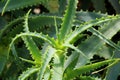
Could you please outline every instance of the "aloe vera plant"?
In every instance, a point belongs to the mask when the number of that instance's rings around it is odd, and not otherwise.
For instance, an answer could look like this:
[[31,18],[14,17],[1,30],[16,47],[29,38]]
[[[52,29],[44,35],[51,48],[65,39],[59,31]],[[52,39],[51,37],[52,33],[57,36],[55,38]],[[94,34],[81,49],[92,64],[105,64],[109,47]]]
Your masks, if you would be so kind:
[[[2,66],[0,70],[1,73],[5,64],[4,65],[4,60],[6,63],[6,59],[11,53],[15,57],[15,61],[18,66],[19,67],[23,66],[26,69],[21,69],[17,72],[23,71],[19,74],[21,75],[16,75],[12,78],[9,77],[8,79],[23,80],[29,80],[27,79],[34,80],[74,80],[80,79],[84,80],[91,79],[91,80],[104,79],[101,77],[97,77],[96,78],[94,74],[91,73],[96,73],[100,72],[95,70],[99,68],[101,72],[102,71],[106,69],[111,67],[116,64],[120,61],[119,57],[117,58],[110,58],[112,57],[112,51],[117,50],[118,52],[120,49],[120,47],[110,40],[120,29],[119,24],[120,15],[112,16],[106,14],[87,12],[76,12],[77,5],[78,1],[76,0],[68,0],[68,4],[65,13],[63,17],[58,16],[54,15],[50,16],[51,15],[46,15],[34,16],[30,14],[32,10],[29,10],[25,16],[16,19],[12,21],[3,28],[0,33],[0,48],[1,46],[0,52],[3,52],[4,55],[0,54],[4,58],[0,58],[0,61]],[[111,55],[109,56],[111,57],[107,57],[108,60],[106,60],[94,63],[90,60],[92,59],[94,55],[98,55],[106,58],[106,57],[105,53],[101,54],[98,54],[99,49],[102,48],[103,51],[109,51],[102,47],[104,46],[108,48],[113,50],[107,54]],[[3,8],[3,13],[7,11],[19,8],[22,8],[18,5],[17,5],[12,6],[12,5],[14,1],[12,0],[8,0],[4,7]],[[47,0],[43,1],[44,0],[35,0],[34,2],[30,1],[26,3],[20,2],[23,7],[27,5],[28,6],[36,4],[39,2],[44,5],[47,6],[44,4],[48,1]],[[26,50],[23,46],[23,44],[21,49],[17,46],[22,40],[28,51],[23,51]],[[28,54],[30,54],[30,57],[20,56],[21,53]],[[88,31],[92,33],[92,36],[88,35],[89,34],[84,34],[85,31]],[[94,29],[94,25],[95,27],[100,26],[98,30]],[[87,76],[86,72],[90,72],[90,76]],[[44,27],[48,25],[52,25],[50,27],[46,28]],[[25,63],[30,65],[26,67],[25,67]],[[109,79],[107,74],[105,79]],[[45,29],[49,29],[43,32],[41,32]],[[4,40],[9,40],[9,42],[3,41]],[[3,46],[5,42],[4,50],[3,51]],[[107,45],[108,43],[109,47],[107,47],[106,43]],[[50,0],[52,1],[48,4],[55,0]],[[16,51],[21,51],[20,53]],[[100,68],[106,66],[102,69]],[[84,39],[87,35],[87,39],[86,38]],[[55,1],[58,2],[58,0]]]

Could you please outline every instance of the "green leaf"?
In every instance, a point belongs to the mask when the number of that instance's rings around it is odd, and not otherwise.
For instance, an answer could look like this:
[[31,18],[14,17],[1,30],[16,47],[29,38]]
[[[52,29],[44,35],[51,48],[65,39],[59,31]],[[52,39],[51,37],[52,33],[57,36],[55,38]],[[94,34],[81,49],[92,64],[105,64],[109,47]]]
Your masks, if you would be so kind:
[[47,67],[43,77],[44,80],[49,80],[50,78],[50,69],[51,68]]
[[65,15],[63,19],[63,22],[61,26],[60,32],[58,37],[60,38],[57,40],[62,42],[67,35],[67,33],[68,35],[72,27],[72,23],[74,22],[75,13],[77,5],[77,0],[69,0],[69,2]]
[[[81,80],[97,80],[94,77],[91,77],[91,76],[80,76],[80,78]],[[98,80],[98,79],[97,79]]]
[[84,11],[80,10],[82,11],[77,11],[76,14],[76,19],[80,21],[86,21],[84,22],[94,20],[97,18],[99,18],[104,17],[109,15],[98,12],[92,12]]
[[108,0],[111,4],[115,10],[117,14],[120,14],[120,5],[118,0]]
[[[14,0],[9,0],[9,3],[6,3],[6,0],[2,1],[4,2],[0,2],[0,13],[1,13],[3,9],[4,11],[4,12],[13,10],[20,9],[30,6],[41,4],[45,4],[46,2],[46,0],[28,0],[30,1],[26,0],[16,0],[18,1]],[[5,4],[7,4],[4,9],[3,8]]]
[[64,64],[64,71],[77,57],[78,59],[79,53],[75,51],[73,52],[72,53],[67,59]]
[[[116,64],[108,69],[107,71],[105,80],[117,80],[118,77],[120,73],[120,62],[117,64]],[[119,53],[120,51],[116,51],[114,54],[115,56],[113,57],[117,58],[120,58],[120,54]]]
[[[26,47],[27,47],[31,54],[33,59],[34,59],[37,64],[41,64],[42,62],[42,54],[36,44],[33,40],[32,37],[28,36],[22,36],[22,40],[23,38],[25,45],[26,43]],[[25,14],[25,19],[23,27],[24,27],[24,30],[25,32],[29,32],[28,21],[28,17],[31,10],[30,9],[26,15]]]
[[31,55],[34,60],[35,60],[36,64],[41,64],[42,62],[42,54],[37,46],[30,36],[25,37],[27,36],[22,36],[22,40],[23,38],[25,45],[26,43],[26,46],[30,52]]
[[[39,27],[41,30],[44,29],[42,26],[49,25],[54,25],[55,24],[54,17],[55,16],[42,15],[37,16],[33,16],[29,15],[28,18],[29,16],[29,22],[28,23],[30,32],[31,31],[36,31]],[[12,21],[3,28],[0,33],[0,38],[3,37],[4,33],[5,34],[7,34],[7,35],[7,37],[13,37],[17,34],[18,34],[23,31],[22,22],[24,22],[24,17],[21,17]],[[75,21],[75,25],[79,25],[82,23],[80,22],[87,21],[93,20],[97,18],[101,18],[103,16],[108,16],[106,14],[94,13],[95,12],[80,11],[81,12],[76,12],[76,17],[77,15],[76,19],[80,21],[78,22],[79,21]],[[62,17],[59,17],[57,16],[55,17],[57,25],[60,25],[62,22]],[[16,26],[13,30],[13,28],[16,24]],[[11,30],[12,28],[12,32]],[[7,33],[10,33],[8,34]]]
[[[95,10],[96,11],[101,11],[103,13],[107,12],[106,11],[105,4],[105,0],[91,0],[93,3]],[[99,4],[98,5],[98,3],[99,3]]]
[[[44,28],[41,26],[50,25],[54,25],[55,21],[54,23],[54,16],[40,15],[38,16],[28,16],[29,20],[28,18],[29,21],[28,24],[30,32],[31,31],[35,31],[39,28],[43,28],[42,29]],[[9,34],[8,35],[7,37],[12,37],[9,35],[16,36],[16,34],[18,34],[23,31],[23,29],[22,25],[24,21],[24,17],[21,17],[12,21],[3,28],[0,33],[0,40],[2,38],[5,33],[11,33]],[[62,23],[61,17],[57,17],[56,15],[56,23],[60,25],[61,21]],[[16,28],[13,29],[14,26],[17,25]],[[12,31],[9,30],[11,30],[12,28]]]
[[7,22],[4,17],[0,17],[0,31],[3,27],[4,29],[4,27],[7,23]]
[[[105,45],[101,47],[94,53],[97,55],[101,57],[104,57],[106,59],[110,59],[112,57],[114,50],[114,48],[110,46],[106,45]],[[103,54],[104,53],[106,54]]]
[[[108,69],[106,73],[106,75],[105,80],[117,80],[118,77],[120,73],[120,62],[117,64],[116,64]],[[120,53],[119,55],[120,52],[120,51],[119,51],[115,49],[113,58],[120,58]],[[117,44],[120,45],[120,43]]]
[[2,15],[3,15],[8,4],[9,4],[10,0],[7,0],[7,1],[4,7],[3,8],[1,16]]
[[60,4],[59,9],[59,13],[62,14],[63,14],[66,8],[67,0],[59,0],[59,6]]
[[[59,5],[58,2],[59,4],[58,0],[48,0],[47,6],[49,7],[47,7],[51,14],[52,13],[57,13],[59,9]],[[54,5],[53,6],[53,4],[54,4]]]
[[101,39],[105,42],[119,51],[120,51],[120,47],[115,44],[115,43],[108,39],[101,33],[93,28],[90,28],[89,31],[90,31],[95,35]]
[[84,22],[86,23],[80,25],[78,29],[77,27],[72,33],[68,35],[65,41],[69,43],[71,43],[72,39],[73,40],[82,32],[93,26],[106,22],[115,20],[120,18],[120,16],[116,15],[118,16],[111,16],[103,17],[99,19],[93,20],[88,22]]
[[9,55],[8,51],[8,47],[4,46],[5,45],[0,45],[0,76],[4,68]]
[[36,80],[42,80],[44,74],[47,67],[49,67],[49,65],[48,65],[51,60],[53,56],[56,52],[56,50],[50,46],[46,47],[46,53],[45,51],[43,58],[44,56],[43,61],[41,65],[41,67],[38,74],[38,79]]
[[10,45],[11,46],[15,40],[23,36],[29,36],[36,37],[42,39],[47,42],[54,47],[55,45],[56,47],[56,44],[54,40],[54,38],[52,38],[47,35],[41,34],[43,33],[32,32],[28,32],[26,33],[22,33],[15,36],[12,41]]
[[[67,72],[66,76],[65,74],[65,79],[63,80],[68,80],[72,79],[77,76],[83,73],[88,72],[92,70],[96,69],[100,67],[110,63],[114,63],[114,61],[119,61],[119,59],[109,59],[111,60],[107,60],[95,63],[88,65],[82,66],[77,69],[72,70]],[[72,74],[71,75],[71,73],[72,73]]]
[[63,51],[57,51],[55,55],[54,54],[53,63],[52,67],[53,67],[51,70],[51,75],[52,73],[51,77],[51,80],[63,80],[64,67],[65,57],[65,56]]
[[30,68],[23,72],[18,78],[18,80],[25,80],[32,74],[38,71],[39,71],[40,68],[37,68],[33,67],[31,68]]
[[76,47],[72,45],[68,44],[64,44],[64,46],[68,47],[75,50],[76,52],[80,53],[80,56],[81,54],[84,58],[89,59],[83,52]]
[[[105,42],[101,40],[101,39],[96,36],[92,35],[94,36],[92,36],[86,40],[81,43],[78,47],[81,51],[82,50],[83,53],[90,58],[92,58],[94,54],[98,54],[95,52],[106,43]],[[104,27],[103,27],[99,30],[107,39],[111,39],[120,29],[119,24],[120,26],[120,22],[118,18],[117,20],[115,20],[104,25]],[[83,65],[87,63],[87,60],[81,56],[79,56],[78,61],[77,65],[76,63],[76,68]]]

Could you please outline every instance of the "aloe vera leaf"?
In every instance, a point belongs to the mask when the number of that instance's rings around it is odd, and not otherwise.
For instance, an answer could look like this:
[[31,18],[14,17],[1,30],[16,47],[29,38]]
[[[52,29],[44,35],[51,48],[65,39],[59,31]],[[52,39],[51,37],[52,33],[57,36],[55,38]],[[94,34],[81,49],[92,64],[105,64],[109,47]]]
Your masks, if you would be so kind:
[[52,73],[51,80],[63,80],[64,66],[65,59],[65,55],[64,52],[59,51],[58,50],[54,56],[53,61],[53,65],[52,66],[53,68],[51,70],[51,75]]
[[56,43],[55,44],[54,38],[51,38],[47,35],[41,34],[43,33],[30,32],[28,33],[22,33],[15,36],[17,37],[14,37],[10,45],[17,39],[23,36],[29,36],[36,37],[42,39],[47,42],[54,47]]
[[90,31],[95,35],[101,39],[108,44],[113,47],[117,50],[120,51],[120,47],[115,44],[115,43],[108,39],[101,33],[93,28],[90,28],[89,31]]
[[111,4],[115,10],[117,14],[120,14],[120,7],[119,0],[108,0]]
[[64,71],[77,57],[78,59],[79,53],[75,51],[73,52],[72,53],[67,59],[64,64]]
[[[29,20],[28,24],[30,32],[31,31],[36,31],[37,28],[40,28],[45,25],[53,25],[54,23],[54,16],[49,16],[42,15],[38,16],[29,16]],[[21,24],[22,24],[23,21],[24,23],[24,17],[22,17],[17,19],[16,19],[11,22],[4,27],[1,31],[0,33],[0,37],[4,37],[3,36],[7,31],[8,30],[9,31],[14,25],[18,25],[17,26],[15,29],[16,30],[12,29],[13,30],[13,34],[11,31],[10,33],[14,36],[19,33],[22,32],[23,28]],[[62,22],[61,19],[61,17],[56,17],[56,23],[59,24]],[[15,31],[16,33],[17,34],[14,33]]]
[[[20,9],[30,6],[41,4],[45,4],[46,2],[46,0],[33,0],[35,1],[31,0],[27,1],[28,0],[16,0],[18,1],[14,0],[9,0],[9,2],[5,8],[4,7],[4,12],[14,10]],[[3,8],[6,3],[6,0],[2,1],[4,2],[0,2],[0,14],[2,12]]]
[[32,74],[39,71],[40,68],[31,67],[33,68],[29,68],[21,74],[18,78],[18,80],[25,80],[26,79]]
[[[38,48],[36,44],[33,40],[32,37],[28,36],[22,36],[22,40],[23,38],[25,45],[26,43],[26,46],[30,52],[30,53],[32,57],[35,61],[37,63],[41,64],[42,62],[42,54]],[[24,31],[27,32],[31,32],[29,31],[28,22],[28,17],[31,10],[30,9],[26,15],[25,14],[25,19],[23,27],[24,27]]]
[[58,41],[61,41],[61,43],[70,31],[71,30],[73,21],[74,21],[75,13],[77,5],[77,0],[69,0],[68,8],[67,9],[65,15],[63,19],[63,24],[62,22],[60,32],[58,38],[59,36]]
[[[105,4],[105,0],[98,0],[100,1],[96,0],[91,0],[93,3],[95,10],[96,11],[102,11],[100,12],[105,13],[106,11]],[[98,5],[98,3],[99,3],[99,4]]]
[[[37,28],[42,28],[42,26],[47,25],[53,25],[54,23],[54,16],[41,15],[37,16],[33,16],[29,15],[29,22],[28,23],[30,31],[36,31]],[[6,33],[8,33],[8,30],[11,34],[8,34],[9,37],[10,35],[14,36],[22,31],[23,29],[22,25],[21,25],[24,20],[24,17],[21,17],[12,21],[3,28],[0,33],[0,37],[1,37]],[[76,17],[77,15],[76,19],[82,22],[84,21],[88,21],[93,20],[97,18],[101,18],[103,16],[108,16],[106,14],[94,13],[95,12],[79,11],[81,12],[76,12]],[[60,17],[56,16],[56,22],[59,26],[62,22],[62,17]],[[9,31],[14,25],[17,25],[16,28],[12,29],[12,31]],[[75,25],[79,25],[80,23],[81,22],[77,23],[79,22],[75,22]]]
[[[119,61],[119,59],[109,59],[111,60],[107,60],[95,63],[88,65],[82,66],[77,69],[72,70],[67,72],[65,76],[64,80],[70,80],[79,75],[83,73],[88,72],[95,69],[107,64],[114,63],[114,61],[120,62]],[[71,75],[71,73],[72,73],[72,74]]]
[[59,13],[62,14],[63,14],[66,8],[67,0],[59,0],[59,6],[60,4],[59,9]]
[[[83,51],[82,52],[90,58],[92,58],[95,53],[99,48],[105,44],[105,42],[100,39],[96,36],[92,35],[94,36],[92,36],[85,41],[79,45],[79,49]],[[100,31],[107,39],[111,39],[112,37],[113,36],[118,32],[120,28],[119,25],[120,24],[119,20],[114,20],[116,21],[111,22],[106,25],[104,26],[106,27],[101,28]],[[76,68],[79,66],[81,66],[87,63],[87,60],[81,56],[79,56],[78,63],[77,62]],[[112,33],[109,33],[110,32]],[[92,46],[94,47],[91,47]]]
[[50,67],[48,65],[51,60],[53,56],[56,52],[57,51],[53,48],[49,46],[47,47],[46,48],[46,53],[45,51],[43,58],[44,56],[43,60],[43,64],[42,62],[41,67],[39,71],[37,80],[42,80],[44,74],[47,67]]
[[[120,73],[120,62],[117,64],[116,64],[108,69],[106,73],[105,80],[117,80],[118,77]],[[120,54],[119,53],[120,51],[119,51],[115,49],[113,58],[120,58]],[[119,41],[118,44],[119,45],[120,45]]]
[[[113,54],[114,50],[114,48],[110,46],[106,45],[103,46],[96,51],[95,54],[101,57],[104,57],[106,59],[110,59]],[[104,53],[106,54],[103,54]]]
[[3,15],[8,4],[9,4],[10,0],[7,0],[7,1],[4,7],[3,8],[1,16],[2,15]]
[[[48,5],[47,9],[51,12],[49,13],[58,13],[59,9],[59,1],[57,0],[48,0],[47,7]],[[53,6],[53,4],[54,4],[54,5]]]
[[76,19],[82,21],[86,21],[84,22],[89,21],[97,19],[95,18],[99,18],[104,17],[109,15],[105,14],[104,14],[100,12],[94,12],[82,11],[83,10],[76,12]]
[[8,47],[4,46],[5,45],[0,45],[0,76],[3,70],[7,60],[9,55],[8,51]]
[[118,16],[110,16],[104,17],[94,20],[88,22],[84,22],[86,23],[80,25],[79,28],[78,28],[72,32],[72,33],[67,36],[67,38],[66,40],[65,38],[66,42],[71,43],[72,39],[73,40],[82,32],[93,26],[106,22],[119,19],[120,17],[120,16],[116,15]]
[[47,67],[43,77],[43,80],[49,80],[50,78],[50,73],[51,75],[50,69],[51,68]]

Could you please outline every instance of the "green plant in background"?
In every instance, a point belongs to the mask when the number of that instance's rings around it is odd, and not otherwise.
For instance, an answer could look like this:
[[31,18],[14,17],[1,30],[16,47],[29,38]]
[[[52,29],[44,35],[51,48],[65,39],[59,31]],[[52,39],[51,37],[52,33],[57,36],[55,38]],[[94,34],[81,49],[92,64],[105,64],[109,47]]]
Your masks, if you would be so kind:
[[[7,11],[10,11],[12,15],[9,16],[13,17],[15,14],[16,19],[7,24],[5,18],[9,20],[13,18],[7,18],[9,15],[0,18],[2,22],[4,22],[3,26],[0,33],[0,71],[2,79],[9,80],[29,80],[27,79],[34,80],[89,80],[96,80],[101,79],[110,80],[111,72],[113,72],[113,67],[119,69],[119,53],[120,49],[119,44],[116,44],[110,40],[120,29],[119,25],[120,23],[120,15],[112,16],[105,14],[92,12],[76,11],[77,5],[77,0],[70,0],[66,1],[60,0],[40,0],[22,1],[6,0],[0,2],[0,7],[2,8],[0,11],[2,14]],[[50,11],[49,15],[45,14],[39,15],[35,15],[31,13],[33,11],[26,9],[30,11],[19,10],[29,6],[37,5],[38,4],[42,4]],[[104,62],[98,59],[97,63],[93,57],[97,55],[104,58]],[[65,13],[63,17],[61,17],[62,13],[64,12],[65,6],[60,6],[63,4],[61,3],[68,4]],[[115,74],[113,78],[116,79],[120,71],[118,70]],[[20,14],[18,12],[23,13],[25,16],[17,18]],[[101,71],[106,71],[103,74],[99,73]],[[56,14],[50,14],[56,11]],[[54,1],[55,5],[51,5]],[[13,12],[19,11],[16,13]],[[100,8],[96,8],[99,10]],[[54,8],[52,7],[57,6]],[[86,33],[89,32],[90,34]]]

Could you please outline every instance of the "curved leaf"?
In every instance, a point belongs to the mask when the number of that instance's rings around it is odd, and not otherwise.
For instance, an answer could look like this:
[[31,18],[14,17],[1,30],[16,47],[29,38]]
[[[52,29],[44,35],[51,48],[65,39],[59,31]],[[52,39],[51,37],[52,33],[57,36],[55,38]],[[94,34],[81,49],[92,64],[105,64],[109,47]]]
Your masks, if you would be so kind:
[[[9,11],[23,8],[30,6],[41,4],[45,4],[46,2],[46,0],[28,0],[30,1],[26,0],[16,0],[18,1],[14,0],[9,0],[9,2],[5,8],[4,7],[4,12],[7,11]],[[0,2],[0,14],[2,12],[3,8],[6,3],[6,0],[2,1],[4,2]]]
[[[68,71],[66,75],[65,76],[64,80],[68,80],[72,79],[77,76],[83,73],[88,72],[92,70],[96,69],[100,67],[110,63],[114,63],[114,61],[119,61],[119,59],[109,59],[111,60],[107,60],[95,63],[88,65],[82,66],[79,68],[74,70]],[[72,73],[72,74],[71,75],[71,73]]]
[[35,68],[33,67],[26,70],[26,71],[21,74],[18,78],[18,80],[24,80],[30,76],[32,74],[38,71],[40,68]]
[[14,37],[10,45],[12,45],[15,40],[23,36],[31,36],[43,39],[44,40],[50,44],[54,47],[56,44],[53,38],[51,38],[48,36],[41,33],[39,33],[33,32],[35,33],[31,32],[27,32],[29,33],[23,33],[16,35],[15,39]]
[[[32,57],[35,61],[37,63],[41,64],[42,62],[42,54],[38,48],[36,44],[33,40],[32,37],[28,36],[22,36],[22,40],[23,38],[25,45],[26,43],[26,46],[30,52],[32,56]],[[23,24],[24,30],[25,32],[29,32],[28,22],[28,18],[30,11],[31,10],[29,10],[25,17],[24,26]]]
[[[106,75],[105,80],[117,80],[118,77],[120,73],[120,62],[117,64],[116,64],[108,69],[106,73]],[[119,55],[120,52],[120,51],[119,51],[115,49],[113,58],[120,58],[120,53]],[[117,44],[120,45],[120,43]]]
[[71,31],[73,20],[74,22],[75,13],[77,5],[77,0],[69,0],[68,8],[67,9],[65,15],[63,19],[63,22],[61,26],[60,32],[58,37],[60,38],[57,40],[62,42],[67,35],[68,33],[69,35],[70,29]]
[[56,50],[53,48],[49,46],[47,47],[46,48],[46,53],[45,51],[43,58],[44,56],[43,61],[41,65],[41,67],[39,71],[38,78],[37,80],[42,80],[44,74],[46,69],[49,65],[48,65],[51,60],[53,56],[54,53],[55,55]]
[[[101,49],[99,48],[105,44],[105,42],[101,40],[101,39],[96,36],[92,35],[94,36],[92,36],[81,43],[78,47],[81,51],[82,50],[83,53],[90,58],[92,58],[94,54],[95,54],[100,55],[98,54],[97,53],[96,51],[99,49]],[[120,23],[119,19],[115,20],[104,25],[104,27],[103,27],[99,30],[107,39],[111,39],[120,29],[119,25]],[[85,65],[87,62],[87,60],[81,56],[79,56],[78,63],[76,64],[76,68],[80,66]]]
[[96,25],[99,24],[106,22],[115,20],[120,18],[120,16],[118,15],[116,16],[111,16],[103,17],[99,19],[93,20],[88,22],[84,22],[86,23],[80,25],[79,28],[75,28],[77,29],[73,31],[72,34],[68,35],[66,41],[67,42],[69,43],[73,40],[82,32],[86,30],[91,27]]

